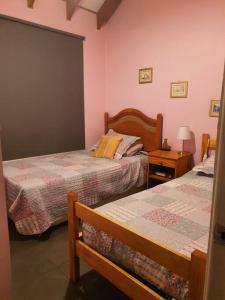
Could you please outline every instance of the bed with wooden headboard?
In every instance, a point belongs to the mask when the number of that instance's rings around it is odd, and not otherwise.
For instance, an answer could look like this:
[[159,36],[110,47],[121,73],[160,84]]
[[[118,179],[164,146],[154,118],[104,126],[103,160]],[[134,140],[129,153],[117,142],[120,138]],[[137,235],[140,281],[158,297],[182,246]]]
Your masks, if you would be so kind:
[[[78,193],[82,202],[91,207],[99,205],[105,201],[111,201],[117,197],[133,191],[133,188],[140,188],[144,186],[147,178],[146,172],[147,156],[142,154],[130,157],[125,157],[120,160],[113,160],[91,157],[89,150],[81,150],[63,153],[53,154],[4,162],[4,177],[5,177],[9,215],[14,222],[18,231],[22,234],[28,235],[33,234],[41,234],[50,227],[66,220],[67,216],[66,194],[71,190]],[[155,149],[159,149],[161,144],[162,124],[162,117],[159,113],[155,120],[148,117],[140,111],[133,109],[126,109],[112,117],[105,113],[105,126],[107,131],[110,128],[118,132],[141,137],[146,152]]]
[[[177,299],[202,300],[203,298],[208,233],[210,220],[210,209],[213,186],[213,178],[202,176],[192,171],[179,178],[148,190],[114,202],[93,210],[80,203],[77,195],[73,193],[68,193],[68,222],[70,261],[70,279],[74,282],[79,281],[79,258],[83,260],[132,299],[153,300],[162,300],[167,294]],[[204,134],[202,138],[202,154],[209,153],[209,149],[215,149],[215,140],[210,140],[209,134]],[[82,238],[79,233],[79,225],[82,219]],[[138,280],[135,274],[139,275]],[[145,279],[144,283],[140,278]],[[145,283],[150,281],[150,285]]]

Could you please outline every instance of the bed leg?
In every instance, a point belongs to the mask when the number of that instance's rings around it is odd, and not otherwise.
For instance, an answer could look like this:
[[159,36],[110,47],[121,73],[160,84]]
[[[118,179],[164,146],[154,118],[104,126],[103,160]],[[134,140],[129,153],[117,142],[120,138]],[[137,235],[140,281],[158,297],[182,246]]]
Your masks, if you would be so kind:
[[75,205],[78,200],[78,197],[76,193],[70,192],[67,197],[68,199],[68,231],[69,251],[69,273],[70,279],[72,282],[76,282],[79,280],[80,274],[80,263],[79,258],[76,254],[76,242],[79,238],[79,222],[77,217],[76,216],[76,207]]
[[205,277],[206,265],[206,261],[207,257],[206,254],[198,250],[196,250],[192,252],[191,259],[191,265],[190,276],[189,289],[190,291],[189,300],[203,300],[204,289]]

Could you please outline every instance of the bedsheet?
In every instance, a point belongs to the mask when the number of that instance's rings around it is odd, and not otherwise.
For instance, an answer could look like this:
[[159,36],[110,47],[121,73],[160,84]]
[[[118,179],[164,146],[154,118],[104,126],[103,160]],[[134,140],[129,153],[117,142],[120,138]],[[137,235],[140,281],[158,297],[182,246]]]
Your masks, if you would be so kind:
[[[100,207],[96,210],[107,216],[150,238],[178,251],[180,253],[190,257],[193,250],[197,249],[207,252],[213,182],[213,178],[199,176],[192,171],[179,178],[145,191],[121,199]],[[101,231],[86,223],[82,224],[84,242],[119,265],[138,275],[169,295],[177,299],[188,300],[188,282],[131,248]]]
[[93,206],[102,201],[117,195],[123,194],[133,187],[140,187],[146,182],[147,174],[147,156],[139,155],[118,160],[113,160],[91,157],[88,150],[80,150],[71,152],[7,161],[3,163],[4,176],[6,185],[7,205],[10,218],[14,221],[18,232],[25,235],[38,234],[43,233],[51,226],[67,219],[67,192],[72,191],[77,192],[81,202],[89,206]]

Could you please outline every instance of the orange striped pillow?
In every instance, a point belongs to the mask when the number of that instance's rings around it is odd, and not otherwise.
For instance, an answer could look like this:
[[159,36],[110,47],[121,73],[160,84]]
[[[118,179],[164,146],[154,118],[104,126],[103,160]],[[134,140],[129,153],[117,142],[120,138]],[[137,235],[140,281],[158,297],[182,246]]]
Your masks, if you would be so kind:
[[118,136],[110,136],[104,135],[106,136],[102,136],[96,150],[91,153],[91,156],[99,158],[106,158],[113,159],[118,146],[120,143],[122,139],[122,137]]

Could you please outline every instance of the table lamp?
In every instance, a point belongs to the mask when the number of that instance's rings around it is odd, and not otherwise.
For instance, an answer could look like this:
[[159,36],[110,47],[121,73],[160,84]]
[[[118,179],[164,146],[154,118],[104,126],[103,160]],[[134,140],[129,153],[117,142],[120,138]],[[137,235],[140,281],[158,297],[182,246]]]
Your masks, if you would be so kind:
[[177,137],[178,140],[182,140],[183,141],[182,146],[182,151],[179,152],[180,155],[183,155],[184,153],[184,142],[185,140],[189,140],[191,139],[191,135],[189,126],[180,126],[178,130]]

